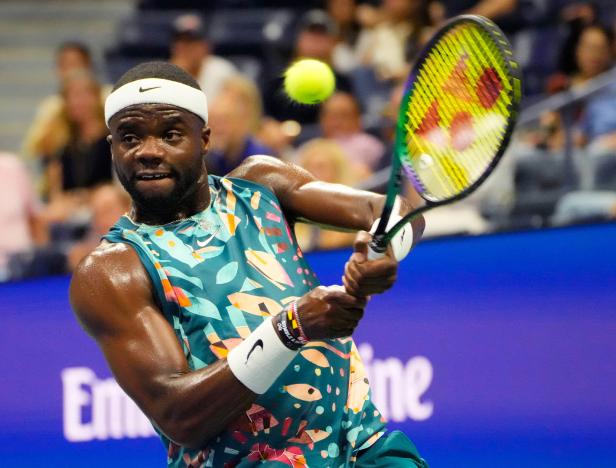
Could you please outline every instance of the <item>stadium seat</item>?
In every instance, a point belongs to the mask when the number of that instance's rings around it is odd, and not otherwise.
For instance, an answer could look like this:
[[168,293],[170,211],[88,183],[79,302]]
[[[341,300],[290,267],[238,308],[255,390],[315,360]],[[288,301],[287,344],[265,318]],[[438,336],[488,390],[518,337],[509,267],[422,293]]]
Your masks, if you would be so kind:
[[523,156],[516,164],[514,171],[514,178],[515,198],[513,207],[510,215],[518,227],[525,226],[547,225],[557,203],[564,193],[566,188],[565,183],[565,164],[563,156],[559,154],[551,154],[539,152]]
[[612,152],[605,153],[599,154],[592,156],[593,174],[593,190],[607,190],[616,191],[616,153]]
[[236,10],[230,9],[215,11],[212,15],[208,31],[209,39],[215,46],[216,53],[223,55],[245,54],[259,57],[264,55],[267,48],[276,48],[291,49],[293,42],[296,11],[285,9],[254,9]]
[[185,10],[173,10],[163,12],[153,11],[141,12],[123,20],[117,30],[117,38],[115,47],[110,48],[113,53],[127,57],[149,57],[168,56],[172,30],[171,26],[175,18],[188,12]]

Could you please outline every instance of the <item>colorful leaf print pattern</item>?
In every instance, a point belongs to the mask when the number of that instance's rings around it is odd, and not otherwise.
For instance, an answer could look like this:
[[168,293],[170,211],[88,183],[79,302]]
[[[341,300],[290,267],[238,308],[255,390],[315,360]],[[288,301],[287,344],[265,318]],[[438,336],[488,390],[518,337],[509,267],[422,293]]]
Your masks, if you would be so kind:
[[[318,280],[303,257],[276,197],[265,187],[243,180],[210,176],[211,203],[207,209],[190,218],[163,226],[136,225],[124,216],[105,238],[110,241],[127,243],[135,248],[152,279],[166,318],[172,326],[192,368],[196,370],[222,359],[267,317],[279,313],[285,306],[318,285]],[[370,393],[364,369],[352,339],[314,341],[306,345],[270,389],[222,433],[199,451],[177,446],[160,434],[166,447],[169,467],[227,467],[260,465],[303,467],[353,466],[354,455],[360,447],[367,447],[383,434],[385,422],[370,400]]]

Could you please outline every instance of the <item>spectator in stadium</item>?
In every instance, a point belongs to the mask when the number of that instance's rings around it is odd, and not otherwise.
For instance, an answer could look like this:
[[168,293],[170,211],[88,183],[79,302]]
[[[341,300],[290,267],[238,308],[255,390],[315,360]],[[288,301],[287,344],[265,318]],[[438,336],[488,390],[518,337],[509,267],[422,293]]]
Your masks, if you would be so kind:
[[9,260],[12,255],[31,251],[37,245],[44,245],[48,239],[47,228],[40,215],[41,207],[35,192],[31,177],[25,165],[13,154],[0,152],[0,226],[3,226],[0,230],[0,282],[10,278],[9,265]]
[[201,87],[207,94],[209,100],[213,101],[220,92],[225,81],[238,73],[236,67],[229,61],[212,53],[212,46],[206,38],[206,32],[201,18],[194,14],[186,14],[178,17],[173,24],[170,62],[182,68],[195,78]]
[[428,10],[428,0],[380,0],[378,8],[365,4],[358,7],[358,17],[362,27],[356,45],[355,52],[358,65],[352,75],[357,97],[359,98],[367,120],[378,120],[388,100],[389,95],[397,81],[407,76],[410,66],[420,47],[425,43],[432,31]]
[[[70,134],[70,130],[66,121],[62,117],[64,110],[64,101],[60,91],[59,93],[46,97],[38,106],[33,123],[27,132],[24,143],[23,152],[27,157],[41,159],[44,164],[56,156],[59,150],[68,144]],[[64,42],[57,50],[55,60],[55,72],[59,85],[59,90],[63,86],[63,82],[69,75],[77,70],[87,70],[93,73],[93,63],[89,49],[85,44],[78,42]],[[101,87],[101,94],[100,99],[102,104],[107,94],[109,87]]]
[[[338,30],[336,24],[328,14],[321,10],[310,10],[301,17],[299,24],[294,46],[293,59],[306,58],[311,58],[320,60],[331,65],[337,41]],[[319,105],[302,106],[290,101],[283,91],[283,70],[274,70],[271,76],[267,81],[263,91],[265,110],[267,115],[279,121],[295,120],[303,126],[313,124],[313,128],[302,129],[303,133],[314,131],[318,121]],[[334,69],[337,90],[352,92],[352,84],[348,76]]]
[[[582,28],[572,54],[575,58],[573,70],[569,74],[557,73],[548,80],[548,91],[552,93],[575,87],[583,86],[607,70],[614,66],[614,35],[610,29],[598,24],[591,24]],[[616,149],[616,86],[610,86],[597,95],[590,97],[583,107],[578,119],[580,132],[576,137],[576,145],[581,146],[591,145],[590,150]],[[555,116],[546,120],[552,123],[553,131],[557,132],[560,125],[559,117]]]
[[[571,76],[571,86],[583,85],[614,66],[614,33],[609,29],[598,25],[594,25],[583,28],[576,50],[577,71]],[[586,104],[581,121],[582,145],[590,145],[590,150],[616,149],[616,85],[612,85],[603,92],[590,98]]]
[[83,239],[69,248],[67,256],[67,263],[69,271],[73,271],[80,261],[100,244],[101,239],[118,220],[122,216],[128,211],[130,204],[130,199],[128,195],[119,185],[108,183],[99,186],[93,190],[89,202],[89,209],[91,216],[88,231]]
[[[597,23],[599,19],[600,13],[596,4],[587,2],[569,4],[560,10],[560,22],[565,24],[568,31],[566,39],[561,43],[558,55],[558,72],[555,76],[559,77],[564,78],[573,73],[577,67],[575,54],[571,52],[575,49],[582,31],[585,27]],[[557,78],[554,84],[557,88],[560,82]]]
[[367,15],[365,6],[362,14],[363,22],[357,45],[356,52],[359,63],[375,71],[377,79],[381,81],[387,81],[400,79],[408,75],[409,63],[417,53],[421,45],[426,42],[432,30],[430,23],[427,0],[381,0],[379,9]]
[[[616,84],[611,84],[598,93],[589,97],[584,103],[576,122],[579,131],[575,136],[575,143],[586,151],[579,153],[580,190],[570,192],[559,200],[555,207],[552,223],[558,225],[582,222],[612,219],[616,212],[616,189],[614,171],[616,164]],[[583,87],[602,73],[614,66],[614,36],[611,30],[597,24],[590,24],[581,29],[574,51],[575,65],[571,73],[561,78],[561,87],[565,89],[569,87]]]
[[569,55],[574,58],[571,70],[566,73],[561,72],[556,74],[551,77],[548,83],[548,92],[552,93],[557,92],[572,86],[582,85],[602,73],[606,71],[613,65],[614,59],[614,35],[611,30],[597,23],[593,23],[585,26],[581,28],[576,42],[572,44],[572,49],[566,52]]
[[263,117],[257,137],[264,145],[272,149],[272,154],[280,159],[289,162],[295,162],[296,150],[294,146],[294,142],[302,127],[297,122],[291,121],[280,122],[270,117]]
[[498,22],[502,18],[514,12],[518,4],[518,0],[439,0],[431,2],[430,8],[430,15],[433,21],[437,25],[446,20],[460,14],[474,14],[484,16]]
[[336,92],[322,105],[320,116],[320,125],[323,136],[336,141],[341,147],[358,173],[364,178],[380,167],[385,149],[384,145],[378,138],[363,131],[362,126],[362,118],[359,103],[350,93]]
[[[298,164],[308,171],[318,179],[330,183],[338,183],[353,187],[360,180],[360,176],[354,168],[341,146],[335,140],[316,138],[302,145],[298,150]],[[300,223],[295,225],[295,231],[298,242],[303,252],[318,249],[331,249],[351,246],[355,237],[353,233],[328,230],[313,225]]]
[[350,73],[357,65],[357,60],[354,53],[355,47],[360,30],[360,25],[357,19],[357,5],[355,0],[327,0],[325,9],[337,26],[337,41],[332,56],[332,63],[334,68],[342,73]]
[[218,97],[214,99],[210,107],[210,125],[212,132],[211,146],[206,161],[208,172],[220,176],[225,175],[237,166],[249,156],[257,154],[272,154],[272,150],[258,141],[255,136],[261,124],[262,112],[262,105],[259,91],[255,84],[245,78],[237,76],[225,83]]
[[97,185],[111,180],[112,174],[111,152],[106,140],[107,132],[104,120],[103,104],[100,98],[101,92],[100,85],[92,74],[84,70],[76,70],[64,79],[62,91],[63,113],[50,124],[49,132],[53,132],[55,128],[68,128],[68,143],[53,156],[47,167],[50,204],[45,214],[50,222],[62,221],[72,216],[77,208],[83,206],[87,199],[89,189]]

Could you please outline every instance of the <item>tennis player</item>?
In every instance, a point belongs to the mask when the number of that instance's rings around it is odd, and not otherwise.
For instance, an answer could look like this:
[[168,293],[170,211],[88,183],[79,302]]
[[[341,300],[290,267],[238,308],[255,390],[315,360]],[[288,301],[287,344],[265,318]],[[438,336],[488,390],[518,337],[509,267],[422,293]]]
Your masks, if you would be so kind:
[[[207,174],[204,163],[210,138],[206,98],[196,82],[181,69],[163,62],[150,62],[131,69],[118,82],[104,105],[116,174],[132,199],[132,208],[108,233],[99,247],[79,265],[73,277],[70,291],[72,305],[82,325],[98,342],[118,382],[152,421],[166,448],[168,467],[292,466],[427,467],[405,434],[387,431],[385,421],[372,403],[367,378],[351,335],[361,318],[369,296],[388,290],[396,279],[397,263],[391,252],[383,258],[368,262],[365,251],[371,236],[365,231],[358,233],[355,250],[345,268],[342,286],[321,287],[298,247],[291,228],[298,218],[346,229],[369,230],[384,203],[383,196],[319,182],[302,169],[263,155],[251,158],[223,179]],[[407,228],[405,250],[422,235],[422,219]],[[411,207],[402,200],[401,211]]]

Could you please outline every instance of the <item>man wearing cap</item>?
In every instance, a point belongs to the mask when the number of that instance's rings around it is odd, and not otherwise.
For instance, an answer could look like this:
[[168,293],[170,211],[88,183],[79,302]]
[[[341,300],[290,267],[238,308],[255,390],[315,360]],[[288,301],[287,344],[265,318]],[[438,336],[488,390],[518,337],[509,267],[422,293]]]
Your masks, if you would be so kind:
[[200,86],[207,94],[210,100],[214,99],[220,92],[225,81],[238,73],[236,67],[229,61],[219,56],[212,54],[210,43],[206,40],[206,31],[201,18],[194,14],[185,14],[176,18],[172,25],[172,37],[170,62],[187,71],[192,77],[196,79]]
[[[314,466],[426,467],[412,443],[400,432],[388,432],[385,422],[372,402],[364,368],[351,336],[361,318],[368,296],[386,291],[394,282],[398,265],[391,252],[381,260],[367,261],[366,250],[371,235],[364,231],[358,234],[354,252],[346,266],[342,286],[321,287],[297,245],[290,226],[299,217],[352,230],[368,230],[383,206],[383,196],[319,182],[301,169],[268,157],[251,158],[224,178],[208,175],[204,164],[210,136],[206,98],[196,82],[182,70],[168,63],[150,62],[131,69],[120,79],[106,102],[105,114],[117,177],[132,197],[131,211],[116,223],[99,247],[78,266],[71,283],[71,303],[84,328],[96,339],[119,383],[151,420],[167,449],[167,462],[170,467]],[[424,222],[418,218],[405,234],[405,251],[398,250],[396,258],[401,258],[421,234]],[[407,202],[400,200],[402,212],[411,209]]]

